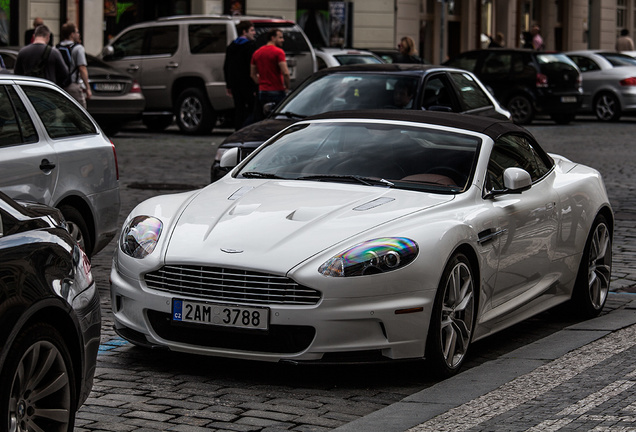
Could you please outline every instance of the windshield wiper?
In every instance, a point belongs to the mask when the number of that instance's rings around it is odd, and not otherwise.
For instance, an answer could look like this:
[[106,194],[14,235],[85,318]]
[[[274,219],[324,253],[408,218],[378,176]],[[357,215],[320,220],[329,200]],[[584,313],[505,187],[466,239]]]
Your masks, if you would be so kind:
[[353,180],[365,185],[371,186],[374,185],[380,185],[389,187],[393,187],[394,183],[384,179],[364,177],[355,175],[311,175],[297,178],[297,180],[337,180]]
[[276,114],[277,116],[280,115],[288,117],[286,118],[295,119],[303,119],[307,117],[306,115],[303,115],[291,112],[292,111],[284,111],[286,112],[281,112]]
[[253,171],[250,171],[246,172],[240,173],[241,176],[247,178],[255,178],[274,179],[282,179],[284,178],[272,173],[268,173]]

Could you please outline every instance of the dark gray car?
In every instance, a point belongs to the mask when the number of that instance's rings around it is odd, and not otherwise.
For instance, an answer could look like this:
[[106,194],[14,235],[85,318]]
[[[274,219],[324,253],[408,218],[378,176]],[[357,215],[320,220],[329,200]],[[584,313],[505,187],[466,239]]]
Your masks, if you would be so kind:
[[211,180],[216,181],[227,172],[219,166],[220,158],[228,149],[236,147],[240,148],[241,160],[266,140],[290,124],[306,117],[332,111],[368,109],[397,109],[430,110],[474,114],[510,120],[510,115],[471,72],[447,67],[415,64],[361,64],[324,69],[317,72],[284,100],[262,121],[246,127],[232,134],[220,145],[211,168]]

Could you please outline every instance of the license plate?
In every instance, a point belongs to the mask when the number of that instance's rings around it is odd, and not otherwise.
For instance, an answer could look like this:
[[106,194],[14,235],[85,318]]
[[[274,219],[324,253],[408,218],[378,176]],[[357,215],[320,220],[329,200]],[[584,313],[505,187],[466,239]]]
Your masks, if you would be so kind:
[[561,102],[564,103],[575,103],[577,102],[577,98],[574,96],[565,96],[561,97]]
[[94,86],[94,90],[96,91],[113,92],[117,92],[122,91],[123,88],[123,84],[119,83],[95,83]]
[[231,305],[225,305],[212,303],[198,302],[180,299],[173,299],[172,306],[172,318],[173,322],[193,323],[237,328],[267,330],[269,319],[269,309]]

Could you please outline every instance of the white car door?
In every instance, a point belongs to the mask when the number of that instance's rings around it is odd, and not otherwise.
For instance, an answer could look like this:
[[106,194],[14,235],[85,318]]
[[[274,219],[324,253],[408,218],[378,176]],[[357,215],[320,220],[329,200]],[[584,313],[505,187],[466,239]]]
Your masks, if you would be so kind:
[[559,198],[553,187],[555,172],[550,170],[552,163],[547,155],[535,152],[528,138],[521,136],[505,136],[498,139],[491,154],[488,170],[490,188],[503,190],[503,170],[512,167],[521,168],[529,172],[533,180],[532,188],[519,193],[503,193],[490,198],[493,212],[499,222],[492,232],[500,233],[498,270],[492,300],[492,308],[502,307],[501,314],[513,310],[549,289],[559,278],[553,267],[554,250],[556,245],[558,229],[558,212]]
[[0,190],[15,199],[22,199],[34,201],[50,205],[57,179],[58,171],[56,167],[58,163],[58,155],[45,135],[37,130],[31,117],[36,114],[27,109],[15,87],[7,82],[0,87]]

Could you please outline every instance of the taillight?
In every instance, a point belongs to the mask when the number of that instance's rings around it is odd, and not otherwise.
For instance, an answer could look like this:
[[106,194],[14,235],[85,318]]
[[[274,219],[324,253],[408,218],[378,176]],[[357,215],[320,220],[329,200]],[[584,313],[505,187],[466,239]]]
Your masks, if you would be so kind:
[[537,73],[536,78],[536,86],[539,87],[548,87],[548,78],[546,75],[539,73]]
[[116,171],[116,179],[119,180],[119,173],[117,156],[115,146],[111,139],[110,141],[114,156],[115,167]]
[[627,78],[620,81],[620,85],[625,86],[636,86],[636,77],[629,77],[631,78]]
[[141,93],[141,88],[137,81],[133,81],[132,87],[131,88],[130,93]]

